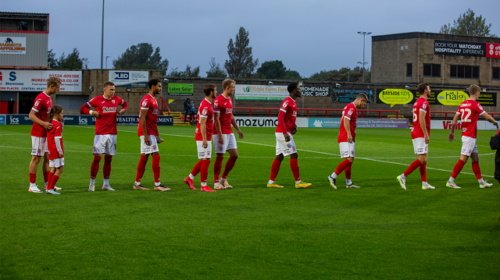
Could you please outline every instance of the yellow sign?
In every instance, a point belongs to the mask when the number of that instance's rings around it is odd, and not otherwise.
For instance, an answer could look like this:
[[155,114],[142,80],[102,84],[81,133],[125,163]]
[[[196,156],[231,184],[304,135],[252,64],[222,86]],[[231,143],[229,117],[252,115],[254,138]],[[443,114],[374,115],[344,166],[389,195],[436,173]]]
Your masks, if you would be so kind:
[[469,98],[468,94],[467,93],[462,91],[457,91],[447,90],[440,92],[437,96],[437,98],[438,102],[444,105],[453,106],[458,106],[463,102]]
[[390,106],[392,107],[397,104],[406,104],[410,103],[413,99],[413,94],[411,91],[404,89],[385,89],[379,93],[379,99],[384,103],[392,105]]

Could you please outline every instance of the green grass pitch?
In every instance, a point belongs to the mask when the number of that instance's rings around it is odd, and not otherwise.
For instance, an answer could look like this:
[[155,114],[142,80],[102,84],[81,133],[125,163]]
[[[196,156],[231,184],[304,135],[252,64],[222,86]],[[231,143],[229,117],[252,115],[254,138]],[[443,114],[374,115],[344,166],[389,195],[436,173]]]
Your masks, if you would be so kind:
[[[93,194],[87,191],[88,187],[94,131],[92,126],[68,126],[64,128],[65,169],[57,185],[63,189],[60,196],[28,193],[28,169],[31,147],[29,126],[1,126],[0,131],[0,202],[0,276],[9,279],[241,279],[500,279],[500,185],[494,178],[494,152],[487,146],[494,131],[479,131],[478,142],[481,169],[485,179],[495,184],[491,189],[480,189],[468,161],[456,182],[462,189],[449,189],[444,186],[459,156],[461,144],[459,134],[453,143],[447,142],[448,131],[432,130],[427,180],[436,190],[422,190],[418,169],[407,178],[407,191],[401,188],[396,179],[415,158],[409,130],[357,129],[356,158],[352,168],[352,181],[362,189],[344,189],[344,174],[337,179],[339,190],[330,188],[327,178],[341,161],[337,141],[338,129],[300,128],[294,137],[299,153],[299,163],[302,180],[313,184],[309,189],[295,189],[288,158],[283,161],[276,183],[284,185],[285,189],[266,189],[275,150],[274,128],[242,128],[246,138],[237,141],[240,157],[228,179],[235,189],[208,193],[191,190],[182,182],[197,161],[193,127],[160,127],[160,134],[166,141],[160,145],[162,183],[171,188],[172,192],[132,191],[139,156],[139,140],[136,127],[119,127],[118,154],[114,157],[110,182],[115,192],[102,191],[102,161]],[[142,185],[153,187],[150,157]],[[43,177],[39,166],[36,183],[43,187]],[[208,182],[213,184],[213,157]],[[199,189],[199,174],[194,185]]]

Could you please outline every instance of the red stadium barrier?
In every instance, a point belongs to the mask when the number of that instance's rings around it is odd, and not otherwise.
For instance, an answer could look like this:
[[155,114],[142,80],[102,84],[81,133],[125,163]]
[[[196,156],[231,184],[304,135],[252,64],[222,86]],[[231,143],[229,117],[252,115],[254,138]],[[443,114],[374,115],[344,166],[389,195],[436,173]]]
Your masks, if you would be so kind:
[[163,107],[165,106],[167,110],[169,116],[170,114],[170,110],[167,104],[163,98],[163,97],[160,96],[162,103],[161,101],[162,105],[161,103],[160,115],[163,115]]
[[[448,114],[449,114],[453,115],[451,117],[453,118],[456,113],[456,111],[431,111],[431,115],[434,116],[436,114],[444,114],[445,116],[445,120],[448,120]],[[492,113],[487,113],[490,115],[493,117],[495,116],[493,115],[500,115],[500,113],[498,112],[494,112]]]
[[[232,109],[236,110],[240,109],[241,110],[249,110],[249,115],[251,118],[252,114],[252,110],[264,110],[269,111],[269,117],[272,117],[272,111],[274,110],[278,112],[279,108],[274,108],[252,107],[235,107]],[[328,113],[331,112],[341,112],[344,110],[342,109],[325,109],[305,108],[297,108],[298,111],[306,111],[307,115],[308,118],[310,114],[310,111],[324,111],[325,113],[325,117],[328,117]],[[396,116],[396,118],[399,118],[399,110],[357,110],[362,113],[361,114],[361,118],[364,118],[364,113],[367,112],[378,112],[379,114],[379,118],[382,118],[382,113],[385,112],[390,113],[394,113]]]

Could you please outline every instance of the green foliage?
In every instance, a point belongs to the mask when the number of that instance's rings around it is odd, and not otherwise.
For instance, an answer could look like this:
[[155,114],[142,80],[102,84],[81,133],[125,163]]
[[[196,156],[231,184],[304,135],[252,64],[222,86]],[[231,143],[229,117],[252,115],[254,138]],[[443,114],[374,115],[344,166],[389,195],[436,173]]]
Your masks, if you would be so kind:
[[215,58],[216,57],[212,57],[210,62],[209,63],[210,67],[209,71],[206,71],[207,77],[212,78],[226,78],[227,76],[225,72],[221,67],[219,63],[216,63]]
[[63,51],[62,55],[58,59],[54,57],[57,55],[54,53],[52,49],[48,51],[48,67],[51,69],[88,69],[88,58],[81,58],[78,50],[75,47],[72,51],[67,57]]
[[[198,160],[193,127],[158,126],[160,136],[166,140],[160,148],[161,182],[173,190],[167,193],[152,191],[154,183],[150,161],[141,182],[149,191],[132,191],[139,159],[137,126],[119,126],[117,152],[113,158],[110,182],[116,192],[102,191],[102,168],[96,179],[96,192],[87,192],[94,137],[93,126],[64,126],[65,168],[56,186],[63,188],[60,196],[28,193],[27,173],[31,150],[30,125],[0,125],[0,167],[2,171],[0,209],[0,275],[4,279],[320,279],[498,279],[500,254],[499,189],[496,180],[492,189],[479,189],[469,161],[455,182],[463,189],[448,189],[445,185],[460,155],[461,141],[448,142],[448,130],[433,130],[426,177],[436,190],[422,190],[418,168],[407,179],[408,190],[401,189],[396,179],[416,158],[408,129],[356,129],[356,159],[352,166],[352,181],[362,189],[345,189],[344,173],[337,177],[338,190],[332,189],[326,179],[341,161],[336,139],[340,129],[326,128],[299,128],[294,140],[298,148],[301,179],[313,185],[307,189],[295,189],[288,156],[284,159],[275,183],[285,185],[285,189],[267,189],[266,185],[275,155],[275,128],[242,127],[246,139],[238,141],[239,158],[228,179],[234,189],[207,193],[199,191],[200,174],[194,179],[197,191],[190,190],[183,181]],[[482,172],[485,179],[493,180],[494,154],[486,146],[493,131],[478,131]],[[43,190],[43,178],[39,163],[37,183]],[[208,184],[213,187],[213,162],[209,169]]]
[[481,16],[476,17],[474,11],[469,8],[463,15],[460,15],[458,19],[454,21],[453,26],[449,23],[442,26],[439,33],[443,34],[464,35],[486,37],[496,37],[496,34],[490,34],[491,28],[491,23],[486,25],[486,19]]
[[281,79],[286,80],[294,80],[296,81],[304,79],[300,76],[299,71],[291,70],[290,69],[285,72],[285,76]]
[[257,69],[257,73],[258,73],[264,76],[265,78],[270,79],[283,79],[286,73],[286,68],[281,60],[275,60],[273,61],[267,61],[261,64],[261,66]]
[[[346,67],[344,67],[339,70],[332,70],[328,71],[324,70],[319,72],[312,75],[308,80],[313,81],[321,81],[342,82],[346,82],[361,83],[362,81],[363,69],[358,66],[350,70]],[[365,68],[365,83],[371,83],[371,72],[370,68]]]
[[165,75],[168,68],[169,63],[167,59],[162,60],[162,56],[160,54],[160,47],[153,49],[152,44],[146,43],[139,43],[141,44],[131,46],[121,55],[115,60],[113,60],[113,65],[115,69],[139,70],[139,69],[146,70],[161,70],[163,75]]
[[199,76],[200,70],[200,66],[197,67],[192,69],[190,65],[187,65],[185,70],[183,71],[178,70],[178,67],[172,69],[172,70],[169,74],[169,76],[180,77],[201,77]]
[[229,77],[234,78],[245,78],[250,76],[253,72],[255,68],[258,64],[258,59],[253,60],[252,51],[252,47],[249,47],[249,33],[241,26],[233,44],[233,38],[230,38],[228,46],[228,50],[229,60],[226,60],[224,65],[227,73]]

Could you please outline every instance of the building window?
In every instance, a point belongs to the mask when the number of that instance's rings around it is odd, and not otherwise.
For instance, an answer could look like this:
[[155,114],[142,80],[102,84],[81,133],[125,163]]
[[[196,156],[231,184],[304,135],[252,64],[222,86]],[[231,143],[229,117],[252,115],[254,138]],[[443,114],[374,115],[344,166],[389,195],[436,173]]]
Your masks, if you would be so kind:
[[462,78],[479,79],[479,66],[472,66],[454,65],[450,65],[450,78]]
[[408,77],[412,77],[412,63],[407,63],[407,71],[406,76]]
[[423,70],[424,68],[423,75],[425,77],[441,77],[441,65],[439,64],[424,64]]
[[500,67],[493,67],[493,73],[492,78],[495,79],[500,79]]

